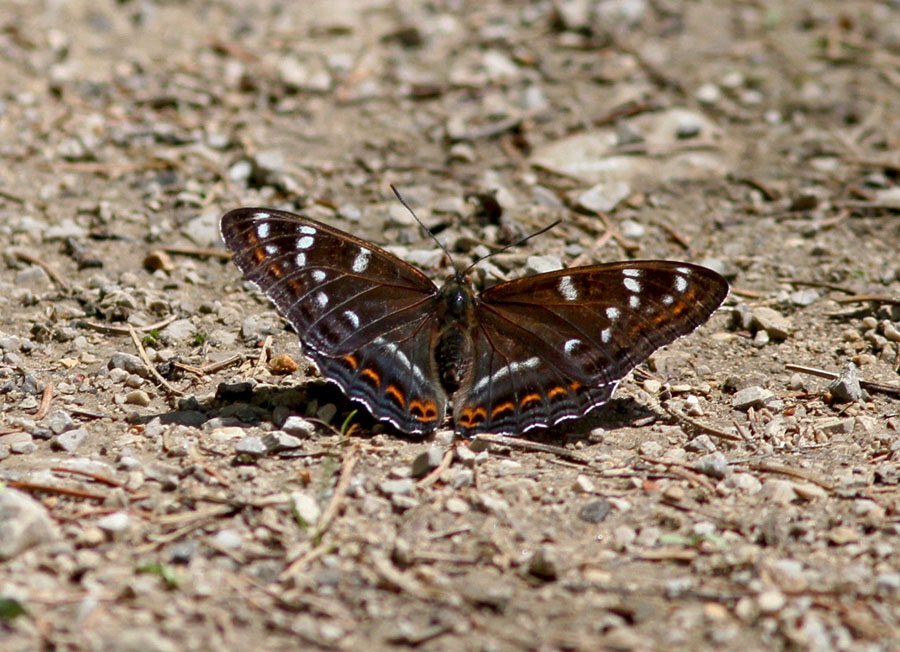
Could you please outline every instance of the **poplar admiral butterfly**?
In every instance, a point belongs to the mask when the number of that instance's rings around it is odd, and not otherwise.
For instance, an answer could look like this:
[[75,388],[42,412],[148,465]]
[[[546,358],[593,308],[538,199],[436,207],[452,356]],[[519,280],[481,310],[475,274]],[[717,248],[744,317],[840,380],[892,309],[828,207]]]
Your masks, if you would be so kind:
[[407,433],[425,435],[440,426],[449,410],[457,435],[469,436],[479,433],[520,434],[582,416],[608,401],[622,378],[655,350],[694,330],[708,319],[725,299],[730,287],[722,277],[708,268],[683,262],[652,260],[618,262],[573,268],[519,278],[476,293],[464,270],[450,274],[440,287],[414,267],[376,245],[318,221],[284,211],[262,208],[242,208],[228,212],[221,220],[221,234],[239,269],[266,294],[297,332],[304,349],[323,375],[376,417]]

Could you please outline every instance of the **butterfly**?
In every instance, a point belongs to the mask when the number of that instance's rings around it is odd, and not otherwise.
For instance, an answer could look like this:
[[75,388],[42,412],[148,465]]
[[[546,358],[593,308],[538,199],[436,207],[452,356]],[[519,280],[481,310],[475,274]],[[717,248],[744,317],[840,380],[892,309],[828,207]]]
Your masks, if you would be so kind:
[[696,329],[721,305],[729,290],[728,283],[715,271],[690,263],[659,260],[624,261],[560,270],[503,282],[477,294],[464,271],[455,271],[439,287],[416,268],[374,244],[308,217],[268,208],[238,208],[222,216],[221,235],[240,271],[263,291],[295,329],[306,352],[326,380],[337,384],[349,398],[361,404],[375,417],[408,434],[425,435],[440,427],[449,411],[457,435],[467,437],[478,433],[521,434],[582,416],[608,401],[622,378],[657,349]]

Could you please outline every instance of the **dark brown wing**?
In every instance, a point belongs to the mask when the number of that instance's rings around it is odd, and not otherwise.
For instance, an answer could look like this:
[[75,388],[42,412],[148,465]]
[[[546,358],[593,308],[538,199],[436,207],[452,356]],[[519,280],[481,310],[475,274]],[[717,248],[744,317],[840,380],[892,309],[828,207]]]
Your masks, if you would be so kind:
[[459,432],[466,435],[482,432],[520,433],[580,416],[609,400],[619,380],[657,349],[690,332],[706,321],[727,296],[728,284],[721,276],[706,268],[686,263],[667,261],[630,261],[565,270],[524,278],[490,288],[481,294],[476,309],[475,351],[470,383],[454,396],[454,414]]
[[305,349],[327,379],[338,384],[351,398],[362,402],[375,415],[410,433],[428,432],[441,423],[446,407],[446,398],[438,383],[428,347],[434,320],[433,306],[437,288],[427,277],[413,267],[379,247],[320,222],[291,213],[263,208],[242,208],[227,213],[220,222],[223,241],[234,254],[233,260],[248,280],[256,283],[294,327]]

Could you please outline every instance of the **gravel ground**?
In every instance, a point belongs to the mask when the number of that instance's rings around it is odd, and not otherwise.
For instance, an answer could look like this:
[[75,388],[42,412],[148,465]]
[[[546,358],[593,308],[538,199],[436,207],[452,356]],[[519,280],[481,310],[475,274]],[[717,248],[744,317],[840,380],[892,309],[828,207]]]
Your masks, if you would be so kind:
[[[3,650],[415,649],[424,650],[900,650],[900,377],[900,4],[893,2],[468,1],[342,0],[296,2],[4,1],[0,27],[0,639]],[[479,265],[474,274],[478,286],[554,267],[633,258],[667,258],[703,263],[729,278],[733,292],[707,325],[656,354],[627,378],[609,405],[582,420],[532,439],[482,438],[455,444],[446,430],[423,442],[378,424],[320,379],[298,349],[297,337],[229,261],[218,235],[218,217],[237,206],[264,205],[301,212],[378,243],[439,280],[451,267],[390,193],[394,183],[461,264],[560,218],[553,231]]]

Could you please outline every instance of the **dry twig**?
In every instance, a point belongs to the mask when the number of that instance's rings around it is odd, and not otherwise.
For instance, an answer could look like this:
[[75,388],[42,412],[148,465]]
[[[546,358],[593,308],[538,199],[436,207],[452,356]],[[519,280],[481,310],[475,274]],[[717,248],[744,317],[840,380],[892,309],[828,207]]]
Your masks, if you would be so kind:
[[[792,364],[786,364],[785,368],[791,371],[795,371],[831,380],[839,378],[839,374],[815,368]],[[900,386],[884,384],[870,381],[860,380],[859,383],[861,387],[867,390],[874,391],[895,396],[900,396]]]
[[173,395],[182,395],[183,393],[174,387],[159,373],[151,362],[134,328],[129,325],[129,333],[133,342],[137,349],[140,357],[151,374],[166,391]]

